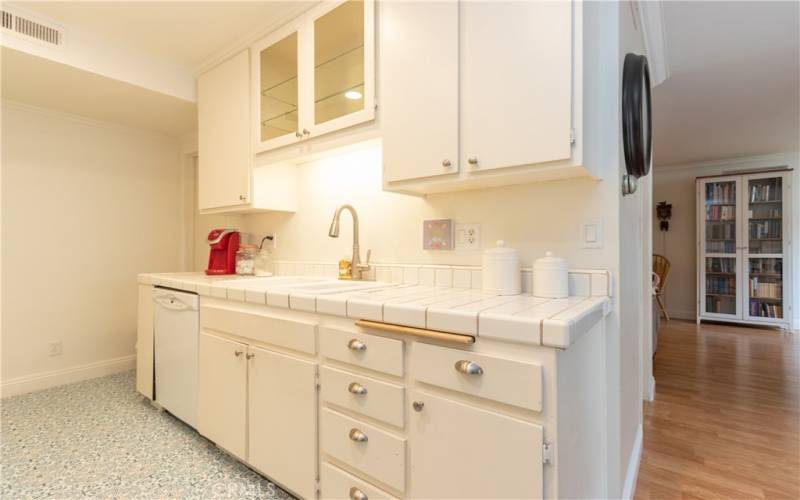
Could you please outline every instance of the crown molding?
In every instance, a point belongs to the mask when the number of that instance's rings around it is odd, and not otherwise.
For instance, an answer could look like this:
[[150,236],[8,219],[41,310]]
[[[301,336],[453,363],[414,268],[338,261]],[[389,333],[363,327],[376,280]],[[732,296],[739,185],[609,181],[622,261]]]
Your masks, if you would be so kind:
[[699,169],[717,167],[730,167],[751,166],[754,164],[762,164],[763,167],[779,164],[796,167],[800,161],[800,152],[794,152],[793,151],[762,155],[758,155],[705,161],[692,162],[664,165],[658,165],[654,167],[654,172],[661,174],[665,174],[690,169]]

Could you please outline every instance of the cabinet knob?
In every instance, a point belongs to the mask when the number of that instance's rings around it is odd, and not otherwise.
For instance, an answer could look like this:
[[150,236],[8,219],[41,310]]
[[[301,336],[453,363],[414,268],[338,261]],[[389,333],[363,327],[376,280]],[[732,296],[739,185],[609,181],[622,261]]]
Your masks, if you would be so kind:
[[349,433],[349,437],[352,441],[357,442],[367,442],[369,437],[357,428],[352,428]]
[[467,360],[460,360],[455,363],[455,368],[458,372],[469,375],[483,375],[483,369],[477,364],[471,361]]
[[367,348],[366,344],[357,339],[351,339],[348,343],[348,348],[355,351],[365,351]]
[[253,353],[249,353],[246,355],[246,359],[251,359],[255,357],[255,354]]
[[246,200],[246,196],[244,195],[239,195],[239,200],[244,201]]
[[306,136],[310,136],[311,133],[310,132],[308,129],[303,129],[302,133]]
[[297,138],[301,138],[303,137],[303,133],[302,135],[298,130],[297,132],[296,130],[295,135]]
[[477,166],[478,162],[478,159],[475,157],[472,157],[468,158],[468,163],[473,166]]
[[240,350],[236,350],[234,353],[235,357],[240,357],[243,353],[244,352]]
[[351,382],[348,387],[348,391],[353,394],[359,396],[366,395],[368,391],[365,387],[356,382]]
[[351,500],[368,500],[368,496],[362,491],[358,488],[354,486],[350,488],[349,495]]
[[442,166],[448,168],[452,165],[450,160],[448,159],[446,159],[442,161]]
[[420,401],[414,401],[412,404],[413,408],[416,412],[420,412],[423,410],[424,406],[424,402]]

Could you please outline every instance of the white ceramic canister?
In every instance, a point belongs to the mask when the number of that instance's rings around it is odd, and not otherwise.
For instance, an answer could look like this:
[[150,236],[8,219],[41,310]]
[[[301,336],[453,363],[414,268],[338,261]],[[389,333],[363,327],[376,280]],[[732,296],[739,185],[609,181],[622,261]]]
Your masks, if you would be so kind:
[[503,240],[498,240],[495,248],[486,249],[483,253],[482,260],[482,290],[487,293],[502,295],[517,295],[521,293],[521,275],[519,253],[516,249],[508,248]]
[[539,258],[534,262],[533,271],[533,293],[535,297],[546,298],[565,298],[569,295],[568,272],[568,265],[565,259],[553,256],[552,252],[547,251],[544,258]]

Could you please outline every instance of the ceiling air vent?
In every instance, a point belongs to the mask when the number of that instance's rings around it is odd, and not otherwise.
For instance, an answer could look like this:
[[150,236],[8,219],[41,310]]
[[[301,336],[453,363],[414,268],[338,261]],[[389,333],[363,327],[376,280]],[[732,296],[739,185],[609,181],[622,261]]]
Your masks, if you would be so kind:
[[25,39],[37,41],[51,46],[60,47],[64,42],[63,30],[58,28],[30,18],[30,16],[20,15],[6,9],[0,10],[3,31],[20,36]]

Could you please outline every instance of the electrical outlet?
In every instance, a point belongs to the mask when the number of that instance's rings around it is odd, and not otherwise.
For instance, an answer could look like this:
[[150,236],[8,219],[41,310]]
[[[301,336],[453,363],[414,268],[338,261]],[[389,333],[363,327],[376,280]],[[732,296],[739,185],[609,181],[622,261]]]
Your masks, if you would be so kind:
[[61,341],[48,342],[48,356],[58,356],[62,355],[63,351],[63,345]]
[[455,228],[456,242],[455,246],[456,250],[480,250],[480,224],[456,224]]

